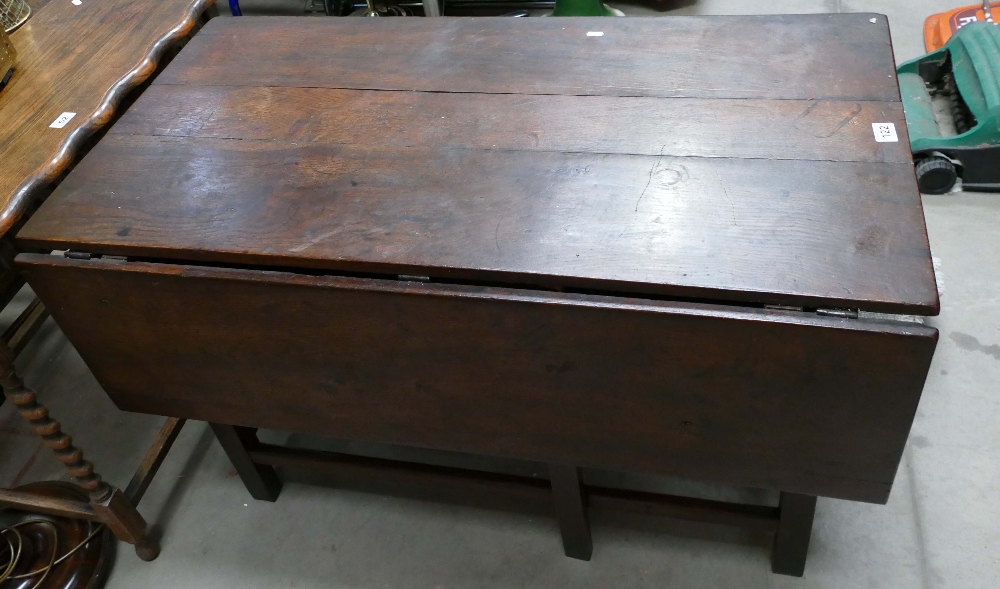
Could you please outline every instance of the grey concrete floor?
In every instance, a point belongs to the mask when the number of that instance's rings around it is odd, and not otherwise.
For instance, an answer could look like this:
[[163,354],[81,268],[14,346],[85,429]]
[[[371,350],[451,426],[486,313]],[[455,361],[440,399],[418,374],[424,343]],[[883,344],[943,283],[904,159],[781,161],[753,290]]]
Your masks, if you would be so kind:
[[[163,534],[163,554],[153,563],[142,563],[128,548],[120,551],[108,588],[305,588],[610,587],[989,588],[1000,580],[1000,389],[1000,195],[960,193],[924,198],[928,230],[943,280],[942,313],[930,321],[942,336],[889,504],[881,506],[820,499],[805,578],[800,579],[771,575],[768,564],[769,537],[730,529],[604,512],[593,513],[595,549],[591,563],[563,558],[556,523],[545,511],[493,506],[487,498],[445,504],[427,496],[395,495],[289,472],[280,501],[273,504],[252,501],[204,423],[188,423],[140,507]],[[77,354],[51,320],[18,361],[23,374],[110,482],[124,486],[163,419],[120,412],[112,405]],[[924,16],[968,2],[917,0],[716,0],[651,2],[640,5],[613,3],[630,14],[722,14],[869,11],[888,14],[898,61],[922,54],[921,26]],[[8,404],[0,409],[0,485],[65,477],[60,466]],[[774,501],[768,493],[684,485],[675,481],[622,479],[625,484],[687,490],[699,494]],[[304,0],[242,0],[245,12],[297,12]],[[354,447],[359,452],[392,453],[384,449]],[[0,324],[12,320],[10,309],[0,316]],[[588,472],[591,478],[613,475]]]

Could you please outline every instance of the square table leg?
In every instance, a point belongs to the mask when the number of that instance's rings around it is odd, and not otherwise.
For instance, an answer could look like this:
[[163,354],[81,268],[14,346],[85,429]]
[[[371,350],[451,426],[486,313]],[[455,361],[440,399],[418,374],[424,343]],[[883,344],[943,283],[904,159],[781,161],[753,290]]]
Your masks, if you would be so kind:
[[549,464],[549,473],[556,513],[558,518],[566,556],[587,561],[591,559],[593,546],[585,499],[581,485],[578,467],[559,464]]
[[282,485],[273,467],[255,463],[249,453],[256,448],[259,442],[256,436],[256,429],[214,423],[210,423],[211,427],[216,436],[250,494],[254,499],[275,502],[280,492]]
[[779,521],[772,551],[772,571],[775,573],[801,577],[803,575],[810,541],[817,497],[792,493],[781,492],[779,502]]

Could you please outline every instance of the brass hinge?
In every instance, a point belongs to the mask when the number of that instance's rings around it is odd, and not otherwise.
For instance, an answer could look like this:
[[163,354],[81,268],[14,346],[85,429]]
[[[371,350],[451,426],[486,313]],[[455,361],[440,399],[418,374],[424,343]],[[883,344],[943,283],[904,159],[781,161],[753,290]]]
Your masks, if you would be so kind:
[[817,315],[841,318],[856,319],[858,318],[858,309],[846,309],[824,308],[819,308],[815,311]]
[[71,251],[67,251],[63,253],[65,258],[76,260],[88,260],[99,259],[107,261],[127,262],[127,256],[92,254],[88,252]]
[[[816,315],[830,317],[858,319],[858,310],[854,309],[824,308],[817,308],[815,311]],[[789,311],[800,312],[806,312],[806,309],[802,307],[782,305],[765,305],[764,309],[773,310]]]

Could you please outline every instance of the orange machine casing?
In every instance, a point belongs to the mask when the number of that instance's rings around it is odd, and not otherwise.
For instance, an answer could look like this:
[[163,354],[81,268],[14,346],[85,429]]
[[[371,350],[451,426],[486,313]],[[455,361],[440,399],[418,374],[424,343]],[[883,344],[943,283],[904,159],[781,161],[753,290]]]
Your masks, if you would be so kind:
[[[985,12],[982,4],[978,4],[954,9],[947,12],[935,14],[927,18],[924,25],[924,32],[925,46],[928,53],[943,47],[955,32],[963,26],[971,22],[985,21]],[[1000,22],[1000,2],[991,2],[991,11],[994,22]]]

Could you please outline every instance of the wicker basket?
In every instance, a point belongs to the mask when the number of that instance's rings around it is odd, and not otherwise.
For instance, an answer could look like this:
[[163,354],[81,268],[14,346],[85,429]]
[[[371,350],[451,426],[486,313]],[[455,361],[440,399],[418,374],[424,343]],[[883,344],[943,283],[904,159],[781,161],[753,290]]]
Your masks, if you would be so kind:
[[30,14],[30,9],[24,0],[0,0],[0,20],[6,32],[10,33],[26,21]]
[[0,91],[5,86],[11,75],[13,70],[16,53],[7,35],[1,27],[0,29]]

